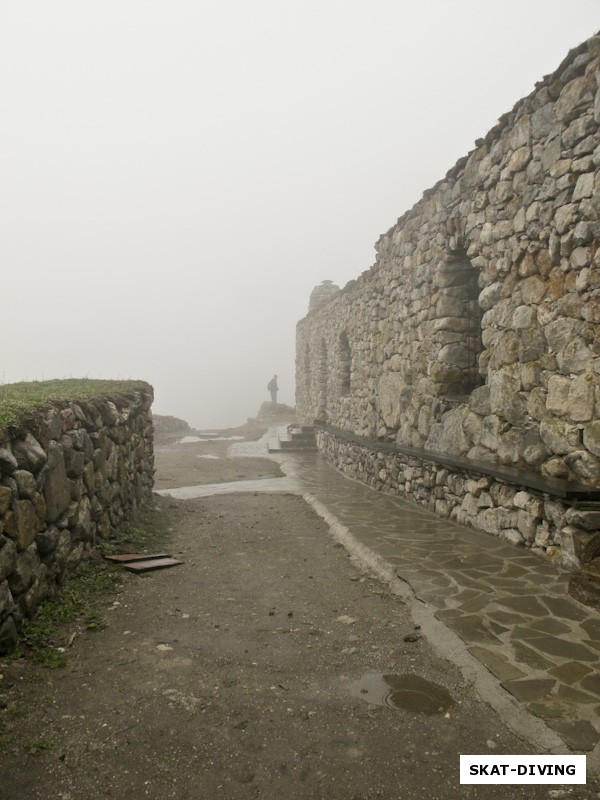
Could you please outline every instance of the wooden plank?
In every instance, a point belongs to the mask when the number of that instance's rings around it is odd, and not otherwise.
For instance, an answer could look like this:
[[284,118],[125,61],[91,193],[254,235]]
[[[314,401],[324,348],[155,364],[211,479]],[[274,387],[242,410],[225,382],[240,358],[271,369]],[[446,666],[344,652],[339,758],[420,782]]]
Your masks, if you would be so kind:
[[170,558],[170,553],[140,554],[130,553],[128,554],[105,555],[105,559],[115,563],[125,563],[155,559]]
[[150,560],[133,562],[124,564],[125,568],[126,569],[132,572],[139,573],[170,567],[182,564],[183,562],[179,560],[168,557],[167,558],[151,559]]

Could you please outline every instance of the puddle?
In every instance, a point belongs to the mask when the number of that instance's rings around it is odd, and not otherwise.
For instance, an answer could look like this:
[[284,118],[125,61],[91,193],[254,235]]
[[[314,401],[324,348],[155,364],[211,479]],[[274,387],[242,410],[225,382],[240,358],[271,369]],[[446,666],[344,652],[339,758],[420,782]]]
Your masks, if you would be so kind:
[[210,434],[206,436],[193,436],[195,435],[186,436],[176,442],[176,444],[197,443],[202,443],[218,441],[225,441],[242,440],[246,437],[240,435],[226,436],[221,436]]
[[199,454],[201,455],[197,455],[198,458],[220,460],[220,457],[215,455],[209,454]]
[[350,694],[372,704],[385,706],[406,711],[418,712],[430,715],[443,713],[454,704],[454,700],[446,689],[442,686],[415,675],[408,674],[402,675],[391,674],[387,675],[368,673],[350,685]]
[[300,490],[298,483],[289,477],[281,477],[279,478],[268,478],[252,480],[245,480],[216,484],[207,484],[158,490],[156,494],[172,497],[176,499],[193,499],[207,496],[248,492],[265,492],[270,493],[275,492],[292,493],[299,494]]

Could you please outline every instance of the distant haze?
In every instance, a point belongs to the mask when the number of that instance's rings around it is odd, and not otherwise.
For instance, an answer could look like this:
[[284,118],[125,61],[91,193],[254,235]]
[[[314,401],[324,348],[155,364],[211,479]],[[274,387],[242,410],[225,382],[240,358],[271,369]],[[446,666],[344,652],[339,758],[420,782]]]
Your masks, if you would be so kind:
[[373,264],[375,240],[493,126],[543,75],[555,69],[570,49],[600,28],[598,0],[464,0],[405,3],[394,0],[124,0],[93,3],[80,0],[21,0],[0,4],[1,206],[2,301],[0,314],[1,382],[64,377],[141,378],[155,385],[155,412],[183,417],[197,427],[235,426],[257,412],[273,372],[279,375],[281,402],[294,403],[294,338],[296,321],[306,313],[311,289],[325,278],[342,285]]

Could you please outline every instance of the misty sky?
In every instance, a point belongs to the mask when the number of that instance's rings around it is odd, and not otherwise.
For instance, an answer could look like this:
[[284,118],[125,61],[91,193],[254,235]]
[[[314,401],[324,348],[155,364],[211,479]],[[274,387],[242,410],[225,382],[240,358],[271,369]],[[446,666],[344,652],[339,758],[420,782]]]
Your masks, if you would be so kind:
[[183,417],[196,426],[234,426],[257,412],[273,372],[279,373],[280,401],[294,404],[294,324],[306,313],[310,290],[325,278],[343,285],[373,264],[375,240],[493,126],[544,75],[556,68],[570,49],[600,29],[599,0],[420,0],[101,0],[0,0],[0,250],[2,261],[0,382],[68,377],[140,378],[155,385],[155,412]]

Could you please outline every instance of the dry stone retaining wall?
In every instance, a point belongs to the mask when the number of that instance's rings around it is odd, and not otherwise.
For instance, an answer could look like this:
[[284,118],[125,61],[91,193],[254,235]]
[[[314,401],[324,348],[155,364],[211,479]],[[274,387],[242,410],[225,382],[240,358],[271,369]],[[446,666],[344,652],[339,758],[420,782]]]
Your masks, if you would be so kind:
[[[306,316],[297,326],[296,378],[298,419],[307,425],[317,418],[340,430],[405,446],[520,469],[526,472],[599,487],[600,483],[600,36],[594,36],[571,53],[554,73],[539,83],[532,94],[518,102],[493,130],[376,243],[376,264]],[[568,551],[567,538],[535,500],[516,499],[525,508],[505,506],[507,488],[475,487],[458,473],[436,473],[434,484],[426,466],[399,486],[379,477],[379,465],[367,459],[352,466],[363,478],[417,499],[427,490],[427,504],[443,515],[451,507],[456,517],[530,545]],[[359,457],[344,444],[335,447],[322,435],[321,445],[337,466]]]
[[153,483],[153,431],[151,411],[152,388],[82,402],[70,403],[38,413],[31,422],[22,424],[18,430],[2,433],[0,443],[0,654],[14,647],[20,620],[33,614],[41,601],[58,593],[67,576],[101,539],[107,539],[118,524],[130,518],[143,502],[151,498]]

